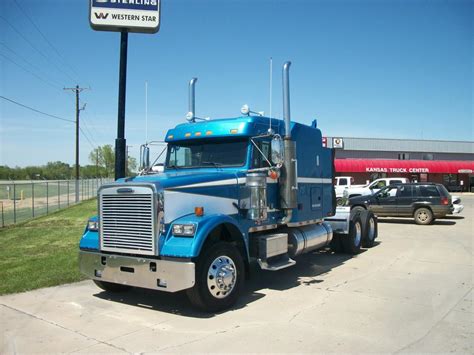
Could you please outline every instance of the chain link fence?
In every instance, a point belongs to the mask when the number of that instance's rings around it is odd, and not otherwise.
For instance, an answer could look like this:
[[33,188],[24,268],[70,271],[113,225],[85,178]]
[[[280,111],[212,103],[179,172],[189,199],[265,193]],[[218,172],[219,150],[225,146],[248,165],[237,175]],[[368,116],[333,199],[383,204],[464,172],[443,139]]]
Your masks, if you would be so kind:
[[99,179],[82,179],[76,182],[76,180],[56,180],[34,181],[0,181],[0,227],[4,227],[8,225],[18,223],[39,216],[48,214],[76,203],[76,191],[79,202],[85,200],[96,197],[98,187],[105,183],[113,182],[113,179],[97,178]]

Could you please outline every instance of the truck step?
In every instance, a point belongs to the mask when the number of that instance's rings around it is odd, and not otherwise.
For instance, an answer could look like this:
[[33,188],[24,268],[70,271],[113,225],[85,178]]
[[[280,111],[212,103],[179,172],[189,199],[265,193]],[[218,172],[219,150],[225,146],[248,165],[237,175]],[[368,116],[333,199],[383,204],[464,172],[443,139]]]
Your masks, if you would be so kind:
[[296,261],[292,259],[286,254],[285,254],[275,260],[270,260],[272,261],[267,260],[257,259],[258,263],[261,268],[261,269],[271,271],[277,271],[285,268],[290,267],[296,264]]

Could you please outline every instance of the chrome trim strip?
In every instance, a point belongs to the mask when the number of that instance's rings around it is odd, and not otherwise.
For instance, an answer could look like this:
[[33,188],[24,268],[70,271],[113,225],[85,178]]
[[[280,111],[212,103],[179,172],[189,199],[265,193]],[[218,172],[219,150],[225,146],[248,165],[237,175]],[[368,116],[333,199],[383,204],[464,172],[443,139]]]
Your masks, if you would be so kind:
[[275,229],[279,226],[276,224],[272,224],[270,225],[266,225],[260,226],[250,227],[248,231],[249,231],[249,233],[261,231],[272,230],[270,229]]
[[81,250],[79,253],[79,263],[80,271],[91,279],[108,282],[170,292],[175,292],[193,287],[195,282],[195,263],[187,261],[176,261],[152,259],[137,257],[104,254],[95,252],[90,252]]
[[324,220],[321,219],[315,219],[311,220],[303,221],[287,223],[287,226],[290,227],[298,227],[303,226],[320,223]]
[[320,183],[327,184],[331,183],[332,185],[332,179],[330,178],[316,178],[302,177],[298,177],[297,181],[299,182],[297,183],[308,183],[315,184]]

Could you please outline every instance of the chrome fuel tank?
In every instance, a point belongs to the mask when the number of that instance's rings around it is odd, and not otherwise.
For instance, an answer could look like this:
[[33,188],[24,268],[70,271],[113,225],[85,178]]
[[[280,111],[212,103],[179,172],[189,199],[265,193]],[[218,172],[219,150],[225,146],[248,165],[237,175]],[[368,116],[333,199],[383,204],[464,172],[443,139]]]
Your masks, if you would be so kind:
[[328,245],[332,241],[333,234],[331,226],[327,223],[323,222],[324,223],[294,228],[289,228],[284,231],[288,234],[288,255],[292,258],[301,254],[322,248]]

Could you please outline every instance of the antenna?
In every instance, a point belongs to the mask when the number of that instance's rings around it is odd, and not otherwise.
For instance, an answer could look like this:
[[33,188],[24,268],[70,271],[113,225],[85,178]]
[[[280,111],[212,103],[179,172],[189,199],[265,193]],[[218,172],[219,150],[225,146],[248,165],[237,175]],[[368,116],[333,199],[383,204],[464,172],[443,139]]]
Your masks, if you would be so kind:
[[145,135],[146,135],[145,139],[145,143],[149,142],[148,141],[148,96],[148,83],[149,82],[145,81]]
[[272,130],[272,57],[270,57],[270,71],[269,90],[269,132],[273,131]]

